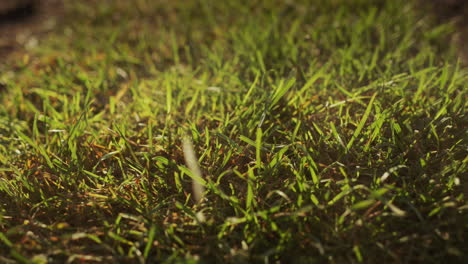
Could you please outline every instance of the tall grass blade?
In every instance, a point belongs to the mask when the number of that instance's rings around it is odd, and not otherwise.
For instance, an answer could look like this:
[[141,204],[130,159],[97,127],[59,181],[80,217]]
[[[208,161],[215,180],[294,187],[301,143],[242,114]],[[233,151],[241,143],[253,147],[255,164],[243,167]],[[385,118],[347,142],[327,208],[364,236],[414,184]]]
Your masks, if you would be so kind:
[[187,135],[186,137],[183,138],[183,149],[185,162],[187,166],[191,172],[192,180],[192,192],[194,199],[196,203],[200,203],[203,199],[205,190],[203,176],[200,168],[198,162],[194,149],[192,142]]
[[353,145],[354,142],[361,132],[364,127],[372,109],[374,101],[376,97],[377,93],[375,93],[372,97],[366,109],[364,114],[359,123],[351,139],[348,143],[346,147],[347,151],[349,151]]

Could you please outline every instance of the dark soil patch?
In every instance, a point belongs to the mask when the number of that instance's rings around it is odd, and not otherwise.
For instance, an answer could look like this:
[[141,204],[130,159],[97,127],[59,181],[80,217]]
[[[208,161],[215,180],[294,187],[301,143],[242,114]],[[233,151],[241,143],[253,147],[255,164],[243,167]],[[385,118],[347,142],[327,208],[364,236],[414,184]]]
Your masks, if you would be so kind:
[[20,1],[20,4],[0,8],[0,64],[7,57],[16,51],[23,49],[29,45],[34,45],[34,42],[37,42],[37,38],[53,29],[54,27],[61,18],[63,13],[63,4],[61,0],[34,0],[32,1]]
[[23,0],[19,1],[7,0],[0,3],[0,24],[10,23],[23,20],[28,17],[32,16],[37,10],[38,2],[33,0]]
[[461,60],[463,64],[468,65],[468,45],[465,44],[468,43],[468,0],[426,0],[421,3],[424,4],[428,3],[433,6],[430,7],[440,23],[453,22],[456,26],[456,32],[452,36],[452,43],[456,46]]

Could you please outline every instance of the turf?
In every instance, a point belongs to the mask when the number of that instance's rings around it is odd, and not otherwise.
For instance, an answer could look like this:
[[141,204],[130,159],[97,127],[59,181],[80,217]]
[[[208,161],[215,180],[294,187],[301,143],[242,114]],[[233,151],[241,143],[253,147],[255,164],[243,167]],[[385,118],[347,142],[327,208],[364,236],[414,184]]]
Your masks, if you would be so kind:
[[0,64],[0,151],[0,263],[180,263],[424,263],[461,262],[467,259],[468,227],[467,125],[466,106],[468,76],[447,40],[454,28],[449,24],[439,25],[413,1],[336,0],[332,1],[222,1],[210,0],[188,1],[67,1],[66,19],[55,30]]

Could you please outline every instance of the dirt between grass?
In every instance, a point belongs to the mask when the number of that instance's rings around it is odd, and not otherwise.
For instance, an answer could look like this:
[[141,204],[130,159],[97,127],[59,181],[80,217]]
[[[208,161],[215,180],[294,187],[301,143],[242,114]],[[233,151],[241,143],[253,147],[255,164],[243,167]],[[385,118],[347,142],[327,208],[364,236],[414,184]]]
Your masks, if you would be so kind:
[[425,0],[420,4],[431,4],[433,12],[436,16],[440,23],[450,22],[455,23],[456,27],[456,31],[451,37],[451,42],[456,46],[461,62],[466,66],[468,66],[468,45],[465,44],[468,42],[468,1],[464,0]]
[[64,9],[62,0],[0,0],[0,64],[6,60],[9,56],[26,48],[36,45],[39,38],[51,31],[62,17]]

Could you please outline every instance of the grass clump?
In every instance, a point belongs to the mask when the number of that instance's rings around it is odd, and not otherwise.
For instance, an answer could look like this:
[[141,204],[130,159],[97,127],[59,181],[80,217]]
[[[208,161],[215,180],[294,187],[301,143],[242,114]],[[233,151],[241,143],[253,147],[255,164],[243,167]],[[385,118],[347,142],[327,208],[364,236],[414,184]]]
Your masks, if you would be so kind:
[[67,1],[69,20],[32,50],[2,64],[0,79],[5,88],[0,97],[1,172],[0,183],[0,252],[2,262],[140,263],[173,262],[283,262],[312,263],[375,262],[382,259],[391,262],[421,262],[462,261],[465,257],[467,219],[466,70],[457,64],[452,50],[441,39],[451,32],[450,25],[435,26],[429,17],[416,13],[408,1],[281,1],[158,1],[141,0],[135,1]]

